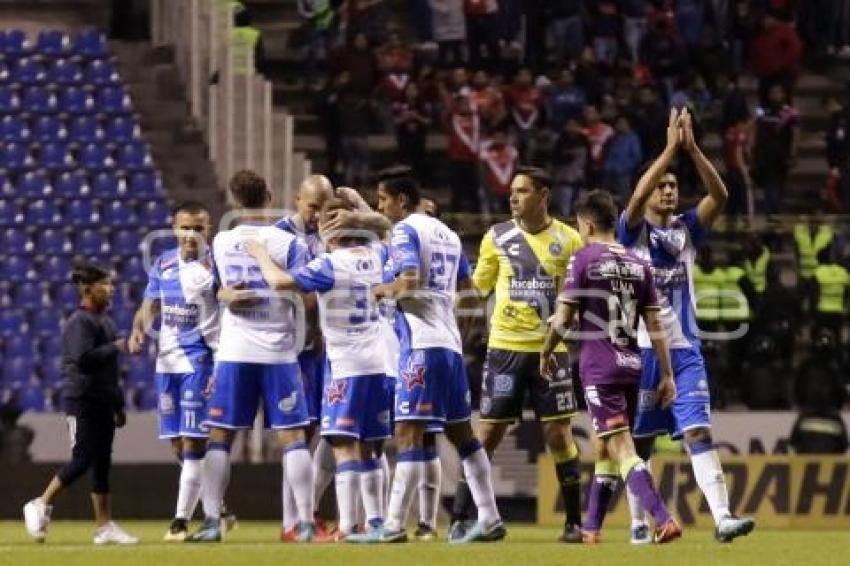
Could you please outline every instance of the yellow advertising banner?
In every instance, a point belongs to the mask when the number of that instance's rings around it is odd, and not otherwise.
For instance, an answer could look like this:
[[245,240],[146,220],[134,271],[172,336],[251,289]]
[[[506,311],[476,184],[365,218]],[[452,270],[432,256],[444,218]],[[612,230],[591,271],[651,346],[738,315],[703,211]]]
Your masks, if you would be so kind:
[[[850,528],[850,458],[835,456],[732,456],[722,458],[733,512],[756,517],[760,526],[773,528],[804,529],[814,528],[837,529]],[[686,456],[664,455],[651,459],[653,476],[670,511],[686,526],[714,527],[710,512],[695,480],[689,460]],[[563,505],[551,457],[542,454],[538,461],[538,523],[544,525],[563,524]],[[629,516],[626,497],[620,488],[605,523],[611,526],[629,526]],[[586,462],[582,464],[583,506],[585,510],[589,483],[593,473],[593,462]]]

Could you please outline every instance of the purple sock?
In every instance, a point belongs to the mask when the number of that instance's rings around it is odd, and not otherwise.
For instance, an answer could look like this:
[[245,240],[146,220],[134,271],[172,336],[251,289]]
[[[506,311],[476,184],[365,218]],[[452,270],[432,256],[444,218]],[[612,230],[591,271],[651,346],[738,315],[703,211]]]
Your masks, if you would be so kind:
[[633,467],[629,472],[626,481],[627,485],[638,498],[645,509],[649,511],[658,526],[662,525],[670,519],[669,513],[660,496],[654,486],[652,478],[644,463],[641,462]]
[[602,475],[598,474],[593,477],[590,488],[588,507],[583,530],[593,532],[598,532],[600,531],[611,501],[614,495],[619,478],[613,475]]

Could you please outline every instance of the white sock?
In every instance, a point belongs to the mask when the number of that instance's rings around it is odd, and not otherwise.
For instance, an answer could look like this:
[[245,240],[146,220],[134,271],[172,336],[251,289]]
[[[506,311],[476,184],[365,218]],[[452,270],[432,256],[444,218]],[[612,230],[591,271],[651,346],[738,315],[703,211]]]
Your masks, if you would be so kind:
[[283,456],[284,468],[287,479],[292,488],[294,498],[296,503],[298,521],[311,524],[314,520],[314,511],[313,498],[314,494],[312,460],[306,443],[298,442],[285,449]]
[[325,492],[334,480],[336,469],[336,464],[332,446],[323,438],[319,440],[313,455],[314,495],[314,507],[318,506]]
[[[298,522],[297,507],[292,487],[288,479],[285,467],[282,472],[282,526],[285,533],[296,526]],[[284,465],[285,466],[285,458]]]
[[223,498],[229,482],[230,473],[230,457],[229,448],[212,442],[208,448],[204,463],[202,489],[202,503],[205,517],[219,519],[221,515],[221,507]]
[[719,456],[715,448],[700,453],[691,455],[692,466],[696,480],[707,501],[716,525],[724,517],[730,515],[729,500],[728,492]]
[[353,461],[348,461],[340,464],[335,477],[335,481],[337,500],[339,515],[339,530],[344,535],[351,534],[357,522],[356,515],[356,505],[359,498],[360,490],[360,481],[359,462]]
[[383,516],[387,517],[387,507],[389,503],[392,486],[392,474],[386,454],[382,453],[380,457],[377,459],[379,467],[382,473],[383,479],[383,508]]
[[422,476],[418,487],[419,501],[419,522],[429,526],[433,529],[436,529],[437,523],[437,516],[439,508],[442,467],[439,458],[435,455],[433,458],[422,463]]
[[473,442],[466,447],[462,447],[461,452],[464,475],[468,484],[478,511],[478,521],[488,528],[501,520],[496,503],[491,476],[491,466],[486,454],[478,441]]
[[203,460],[189,455],[185,455],[179,480],[179,486],[175,518],[189,520],[192,518],[200,496],[202,484],[202,474]]
[[[406,524],[413,491],[418,487],[421,469],[421,459],[405,459],[397,462],[388,507],[386,526],[387,531],[397,531],[403,529]],[[407,453],[403,453],[398,456],[404,459]]]
[[[648,524],[646,511],[639,499],[626,484],[626,492],[631,519],[631,527],[633,528],[642,525]],[[647,468],[649,468],[649,462],[646,462]]]
[[383,520],[384,516],[384,500],[383,470],[380,469],[379,464],[376,460],[370,460],[363,463],[363,467],[360,474],[360,490],[367,524],[377,520]]

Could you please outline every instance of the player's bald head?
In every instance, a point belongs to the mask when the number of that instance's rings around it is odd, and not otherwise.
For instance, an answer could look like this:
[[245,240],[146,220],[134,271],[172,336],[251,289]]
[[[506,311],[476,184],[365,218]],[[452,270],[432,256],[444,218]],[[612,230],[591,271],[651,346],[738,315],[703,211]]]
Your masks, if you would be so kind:
[[311,175],[301,182],[296,200],[296,205],[298,213],[309,230],[313,230],[317,229],[318,219],[319,214],[327,200],[334,197],[333,186],[328,178],[322,175]]

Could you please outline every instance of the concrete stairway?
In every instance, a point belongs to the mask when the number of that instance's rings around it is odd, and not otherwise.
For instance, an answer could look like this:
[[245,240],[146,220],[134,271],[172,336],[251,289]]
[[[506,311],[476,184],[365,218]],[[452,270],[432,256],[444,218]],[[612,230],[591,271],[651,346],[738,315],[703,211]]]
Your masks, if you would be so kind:
[[155,165],[161,171],[168,196],[171,201],[194,200],[207,204],[212,209],[213,221],[217,222],[226,209],[224,197],[214,173],[213,165],[207,157],[207,147],[201,131],[192,118],[174,62],[173,53],[169,48],[151,48],[149,44],[141,42],[116,42],[111,42],[111,48],[117,57],[121,75],[129,91],[140,122],[144,139],[150,144]]

